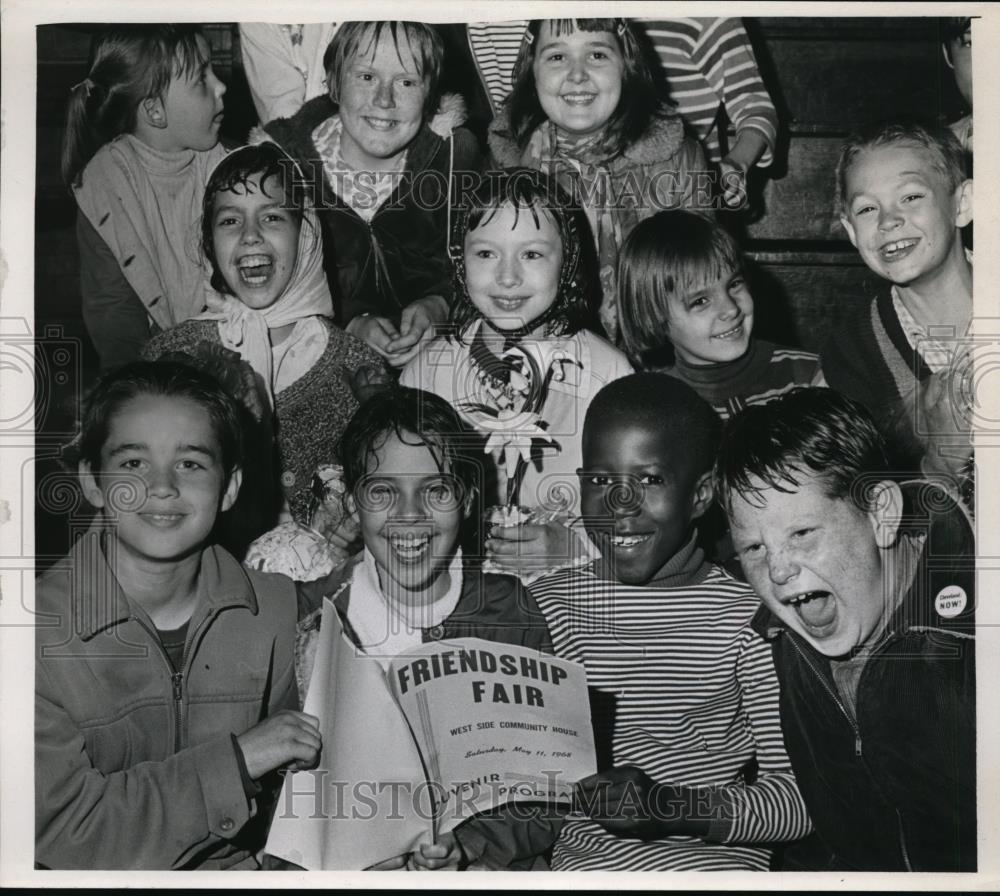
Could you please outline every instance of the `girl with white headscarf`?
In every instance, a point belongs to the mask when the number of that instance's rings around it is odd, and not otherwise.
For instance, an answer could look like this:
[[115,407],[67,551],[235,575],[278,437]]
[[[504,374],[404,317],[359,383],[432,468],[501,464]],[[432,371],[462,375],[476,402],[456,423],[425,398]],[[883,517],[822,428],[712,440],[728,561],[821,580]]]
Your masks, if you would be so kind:
[[[276,426],[277,458],[285,506],[297,523],[309,524],[313,477],[318,467],[336,462],[338,442],[367,385],[385,379],[385,362],[370,348],[332,323],[332,301],[323,267],[322,237],[314,210],[295,200],[293,184],[301,181],[291,160],[273,143],[267,143],[235,149],[214,168],[206,186],[202,224],[202,250],[211,269],[211,286],[202,314],[152,339],[143,354],[151,358],[178,352],[213,361],[216,367],[238,366],[241,358],[254,372],[259,399],[243,388],[241,398],[259,420],[268,404]],[[248,482],[244,476],[243,492],[266,494],[265,483]],[[230,360],[219,363],[221,347]],[[277,522],[272,515],[264,529]]]

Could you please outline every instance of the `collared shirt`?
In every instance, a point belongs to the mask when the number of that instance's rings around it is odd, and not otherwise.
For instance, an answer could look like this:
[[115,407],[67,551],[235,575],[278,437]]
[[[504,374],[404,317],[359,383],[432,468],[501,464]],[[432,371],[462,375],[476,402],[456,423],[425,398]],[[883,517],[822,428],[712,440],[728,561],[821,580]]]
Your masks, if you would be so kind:
[[387,200],[399,181],[406,164],[407,150],[401,153],[392,170],[376,171],[354,169],[343,158],[341,152],[342,122],[337,114],[322,123],[313,131],[312,138],[322,160],[325,173],[335,193],[364,220],[370,222],[378,209]]

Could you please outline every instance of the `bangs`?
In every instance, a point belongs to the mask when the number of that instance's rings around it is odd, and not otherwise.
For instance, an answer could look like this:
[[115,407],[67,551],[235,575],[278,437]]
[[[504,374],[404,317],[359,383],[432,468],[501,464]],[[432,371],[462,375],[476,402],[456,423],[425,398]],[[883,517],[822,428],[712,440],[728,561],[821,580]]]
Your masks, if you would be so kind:
[[583,18],[579,19],[549,19],[551,33],[556,37],[578,31],[591,33],[602,32],[607,32],[616,36],[620,47],[619,30],[620,20],[605,18]]
[[207,54],[202,51],[198,44],[199,34],[189,34],[180,39],[174,49],[174,56],[172,70],[172,78],[184,77],[189,80],[199,75],[202,66],[211,61],[211,48],[205,38],[205,43],[208,48]]

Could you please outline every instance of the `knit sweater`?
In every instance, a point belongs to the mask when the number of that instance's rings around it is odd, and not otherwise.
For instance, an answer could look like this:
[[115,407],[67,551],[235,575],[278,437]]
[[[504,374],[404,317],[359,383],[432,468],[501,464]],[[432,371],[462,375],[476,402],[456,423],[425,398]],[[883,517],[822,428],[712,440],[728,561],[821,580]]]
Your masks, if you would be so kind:
[[[384,371],[384,361],[368,346],[339,329],[330,321],[324,320],[329,332],[328,344],[319,360],[303,376],[275,395],[275,410],[282,488],[292,514],[297,521],[306,522],[309,505],[312,474],[320,464],[336,462],[339,440],[359,403],[350,386],[351,377],[366,368]],[[191,320],[160,335],[150,342],[144,353],[146,357],[155,358],[169,352],[193,353],[198,343],[220,344],[218,325],[213,321]]]
[[848,318],[833,334],[819,356],[825,382],[838,391],[862,403],[869,409],[896,453],[899,462],[917,470],[924,450],[915,433],[912,410],[917,386],[931,376],[931,371],[916,350],[909,344],[893,305],[890,289],[886,288],[867,307]]
[[810,386],[819,372],[819,358],[815,354],[779,346],[763,340],[751,339],[747,352],[735,361],[698,366],[689,364],[678,358],[674,366],[664,371],[688,384],[717,411],[724,421],[749,406],[765,403],[799,386]]
[[[658,579],[644,586],[628,586],[608,577],[600,565],[559,572],[533,583],[532,592],[551,630],[557,656],[583,663],[591,689],[599,761],[611,766],[638,765],[657,783],[716,788],[706,807],[714,816],[708,837],[672,836],[649,842],[612,835],[595,822],[578,815],[568,816],[553,852],[552,870],[767,870],[771,854],[766,844],[803,837],[811,827],[784,749],[778,711],[779,689],[768,647],[748,626],[760,603],[749,588],[705,560],[692,539],[674,557]],[[747,765],[756,761],[756,775],[747,775]]]

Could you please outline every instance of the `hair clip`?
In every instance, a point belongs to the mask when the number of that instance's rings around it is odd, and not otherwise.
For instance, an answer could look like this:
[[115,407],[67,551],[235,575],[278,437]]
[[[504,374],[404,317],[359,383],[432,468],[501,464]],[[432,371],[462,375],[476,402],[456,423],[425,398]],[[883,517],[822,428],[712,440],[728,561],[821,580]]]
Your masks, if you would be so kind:
[[85,88],[86,96],[89,99],[92,90],[95,85],[93,81],[88,77],[70,88],[71,92],[76,92],[78,88],[82,86]]
[[529,45],[534,43],[535,38],[529,28],[525,30],[524,38],[525,42]]
[[617,35],[620,37],[624,36],[628,28],[626,20],[622,18],[618,18],[618,24],[616,28]]

